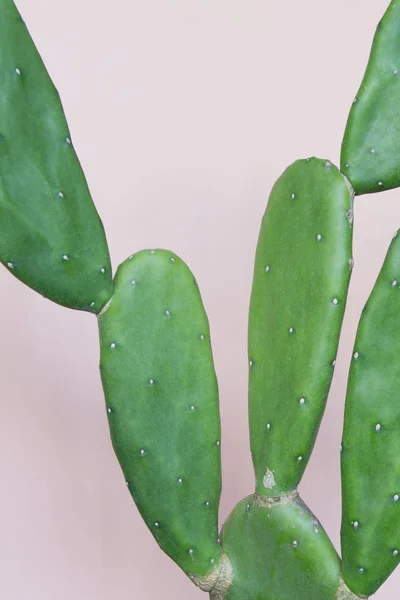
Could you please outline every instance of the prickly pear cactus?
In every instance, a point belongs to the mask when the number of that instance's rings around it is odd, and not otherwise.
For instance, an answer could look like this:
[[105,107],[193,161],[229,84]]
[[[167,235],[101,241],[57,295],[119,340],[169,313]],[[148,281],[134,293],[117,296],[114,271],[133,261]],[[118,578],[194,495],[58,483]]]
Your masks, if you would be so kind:
[[[294,439],[297,431],[305,464],[309,458],[324,409],[333,369],[352,266],[352,190],[346,178],[327,160],[313,159],[298,161],[288,168],[274,187],[262,225],[257,251],[249,330],[251,363],[250,420],[257,485],[255,494],[239,503],[227,520],[218,540],[217,518],[220,489],[220,433],[217,387],[212,359],[208,324],[194,277],[177,255],[163,250],[144,251],[132,256],[120,266],[115,277],[113,296],[98,316],[101,345],[101,371],[112,442],[133,499],[160,547],[214,600],[251,598],[289,600],[351,599],[355,597],[342,580],[340,560],[321,524],[302,501],[296,489],[303,472],[298,449],[288,448],[287,439]],[[271,437],[275,424],[278,433]]]
[[1,41],[0,64],[0,260],[13,275],[44,296],[64,306],[98,313],[112,294],[112,279],[110,259],[103,227],[92,201],[84,175],[74,150],[71,137],[57,92],[33,43],[25,25],[12,0],[0,0],[0,37]]
[[326,403],[333,372],[352,266],[353,195],[400,186],[399,144],[397,129],[400,101],[400,3],[392,2],[378,29],[367,71],[346,127],[340,172],[330,161],[315,158],[296,161],[282,175],[273,188],[262,223],[256,255],[249,319],[249,414],[251,446],[255,473],[255,493],[236,504],[218,536],[218,508],[221,489],[221,439],[217,381],[213,363],[208,321],[194,276],[184,262],[172,252],[159,250],[137,252],[120,266],[113,281],[105,236],[73,147],[58,95],[12,0],[0,0],[0,259],[12,273],[41,294],[65,306],[98,314],[101,354],[100,367],[112,443],[132,498],[158,544],[212,600],[355,600],[375,593],[400,561],[400,411],[397,400],[400,374],[397,358],[400,335],[400,236],[394,239],[374,289],[361,318],[349,376],[342,449],[343,511],[341,560],[320,523],[303,502],[297,489],[312,451]]

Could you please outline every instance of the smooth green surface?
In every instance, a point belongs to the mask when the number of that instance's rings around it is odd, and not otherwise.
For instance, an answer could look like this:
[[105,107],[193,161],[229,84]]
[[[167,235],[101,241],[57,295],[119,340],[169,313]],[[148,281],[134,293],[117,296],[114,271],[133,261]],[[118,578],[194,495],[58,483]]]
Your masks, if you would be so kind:
[[220,425],[217,383],[213,363],[208,322],[196,282],[188,267],[173,253],[162,250],[140,252],[120,265],[115,278],[115,291],[109,306],[99,317],[101,348],[101,372],[113,445],[133,498],[147,525],[161,547],[187,574],[206,575],[220,560],[221,550],[218,544],[218,507],[221,488]]
[[225,523],[221,536],[221,544],[233,566],[233,582],[223,599],[230,600],[327,600],[336,600],[336,591],[339,586],[340,562],[335,550],[322,527],[315,517],[308,511],[303,503],[289,504],[280,504],[270,507],[259,507],[253,495],[239,502]]
[[112,294],[112,278],[110,260],[102,224],[91,199],[85,178],[75,153],[58,94],[12,0],[0,0],[0,260],[13,275],[44,296],[62,305],[72,308],[98,312]]
[[314,159],[296,161],[285,171],[273,188],[263,220],[257,248],[249,320],[249,413],[252,456],[256,477],[256,489],[258,494],[275,495],[292,489],[299,483],[311,453],[325,405],[333,372],[352,264],[351,194],[344,178],[329,161]]
[[365,307],[359,324],[350,371],[347,393],[341,463],[342,469],[343,517],[342,524],[342,545],[344,577],[347,584],[355,593],[371,595],[378,589],[398,564],[400,557],[400,394],[400,234],[393,241],[371,295]]
[[350,180],[357,194],[376,192],[400,186],[400,2],[394,0],[390,5],[376,31],[368,64],[362,83],[351,108],[342,145],[341,162],[341,170]]

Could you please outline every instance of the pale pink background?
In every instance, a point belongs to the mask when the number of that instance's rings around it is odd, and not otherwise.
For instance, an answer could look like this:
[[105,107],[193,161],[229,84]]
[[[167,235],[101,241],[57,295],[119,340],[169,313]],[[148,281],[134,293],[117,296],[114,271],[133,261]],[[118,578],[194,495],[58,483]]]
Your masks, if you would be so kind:
[[[340,144],[348,110],[363,73],[376,25],[389,0],[336,0],[334,4],[313,0],[115,0],[111,3],[92,0],[19,0],[18,4],[61,94],[77,149],[107,231],[114,267],[132,252],[147,247],[169,247],[186,259],[198,279],[211,323],[214,353],[221,391],[224,489],[221,504],[221,523],[237,501],[254,490],[248,442],[246,327],[254,254],[259,225],[271,185],[285,167],[297,158],[315,155],[338,162]],[[97,326],[95,317],[56,306],[30,291],[3,269],[0,273],[1,304],[0,499],[0,597],[10,600],[140,600],[206,598],[157,547],[131,501],[110,444],[98,370]],[[320,518],[337,546],[340,520],[339,446],[346,378],[358,317],[376,276],[390,240],[400,221],[400,190],[356,199],[355,266],[334,382],[325,419],[313,458],[300,489],[305,499]],[[376,595],[377,600],[397,598],[400,571]]]

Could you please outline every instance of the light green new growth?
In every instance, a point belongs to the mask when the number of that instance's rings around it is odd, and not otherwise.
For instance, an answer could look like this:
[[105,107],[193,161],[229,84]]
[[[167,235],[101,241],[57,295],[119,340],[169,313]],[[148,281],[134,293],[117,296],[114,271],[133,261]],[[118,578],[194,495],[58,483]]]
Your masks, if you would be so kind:
[[123,472],[126,486],[157,543],[212,600],[354,600],[374,594],[398,564],[400,555],[400,361],[400,236],[394,239],[374,289],[361,318],[349,376],[342,449],[343,511],[341,561],[319,521],[304,504],[297,490],[314,445],[332,379],[352,266],[353,193],[362,194],[400,186],[400,1],[392,2],[378,29],[363,84],[350,113],[343,142],[341,172],[330,161],[313,158],[295,161],[274,184],[262,224],[257,247],[249,319],[249,411],[250,439],[256,482],[254,494],[237,503],[218,536],[218,509],[221,490],[221,440],[217,382],[212,356],[209,325],[197,284],[188,266],[174,253],[164,250],[147,250],[134,254],[119,267],[113,282],[105,235],[76,156],[58,95],[12,0],[0,0],[0,259],[15,276],[35,290],[62,305],[97,313],[101,348],[100,367],[112,443]]

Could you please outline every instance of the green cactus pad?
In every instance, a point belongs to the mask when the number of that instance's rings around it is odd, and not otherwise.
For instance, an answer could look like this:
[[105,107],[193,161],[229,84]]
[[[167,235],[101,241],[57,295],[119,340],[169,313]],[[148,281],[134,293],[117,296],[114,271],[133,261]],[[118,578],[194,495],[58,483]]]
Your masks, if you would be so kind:
[[399,42],[400,32],[400,2],[392,1],[376,31],[368,64],[361,86],[355,98],[350,112],[342,145],[341,162],[341,170],[349,178],[357,195],[382,191],[400,186],[400,46]]
[[211,350],[209,327],[196,281],[187,266],[173,253],[162,250],[140,252],[123,263],[118,269],[114,283],[114,295],[98,318],[101,344],[101,372],[113,445],[132,496],[147,525],[163,550],[192,578],[208,577],[221,560],[221,549],[218,543],[218,507],[221,488],[220,427],[218,391]]
[[110,297],[112,292],[111,265],[102,224],[92,201],[85,178],[75,153],[58,94],[12,0],[0,0],[0,37],[1,41],[0,64],[0,260],[14,276],[44,296],[62,305],[72,308],[98,312]]
[[257,248],[249,321],[249,416],[252,457],[256,476],[256,489],[258,494],[275,496],[293,489],[299,483],[311,453],[325,406],[332,376],[352,266],[352,193],[348,182],[330,162],[313,158],[296,162],[285,171],[273,188],[263,220]]
[[[231,576],[225,591],[211,598],[229,600],[327,600],[336,600],[340,582],[340,559],[321,525],[295,493],[294,494],[275,502],[263,497],[251,496],[241,501],[235,508],[225,523],[221,535],[221,544],[231,566]],[[342,598],[351,598],[350,594]]]
[[376,283],[360,319],[350,370],[346,402],[341,462],[342,466],[342,492],[343,498],[342,543],[344,579],[352,590],[357,594],[371,595],[379,588],[400,561],[400,407],[399,398],[400,364],[399,358],[400,346],[400,235],[393,240]]

